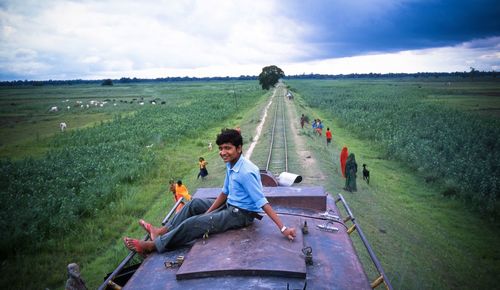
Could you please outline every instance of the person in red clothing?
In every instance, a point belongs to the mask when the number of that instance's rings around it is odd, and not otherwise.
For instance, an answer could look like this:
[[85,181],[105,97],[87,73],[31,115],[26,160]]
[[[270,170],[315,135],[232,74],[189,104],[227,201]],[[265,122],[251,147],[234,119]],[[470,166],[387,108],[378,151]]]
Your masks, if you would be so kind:
[[348,151],[347,147],[344,146],[342,149],[340,156],[340,162],[342,175],[345,179],[346,177],[345,170],[347,158],[348,156]]
[[325,132],[326,137],[327,147],[331,142],[332,138],[332,134],[328,126],[327,129],[326,134]]

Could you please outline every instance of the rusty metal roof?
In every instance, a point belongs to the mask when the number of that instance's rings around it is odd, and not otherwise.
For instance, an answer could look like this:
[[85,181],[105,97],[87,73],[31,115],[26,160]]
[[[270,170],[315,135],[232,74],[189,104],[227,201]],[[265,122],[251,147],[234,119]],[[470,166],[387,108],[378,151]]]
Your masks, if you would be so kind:
[[[154,253],[148,256],[123,289],[288,289],[303,289],[306,283],[308,289],[371,289],[370,284],[351,241],[346,228],[341,221],[329,225],[322,215],[327,209],[330,214],[340,215],[333,199],[320,187],[264,187],[264,193],[286,226],[296,227],[297,237],[292,243],[284,238],[274,224],[267,216],[248,227],[210,236],[205,242],[200,239],[190,246],[160,254]],[[214,198],[220,193],[220,188],[198,189],[194,196]],[[180,255],[185,256],[183,264],[179,267],[166,268],[163,262],[174,261]],[[306,265],[304,254],[301,250],[306,247],[312,247],[313,265]],[[339,231],[332,232],[320,230],[318,226],[336,227]],[[309,233],[303,236],[301,230],[305,220],[308,225]]]
[[[176,275],[176,279],[184,279],[230,275],[274,276],[304,278],[306,277],[306,267],[301,252],[303,246],[302,233],[298,233],[296,240],[292,242],[287,241],[281,236],[275,224],[266,216],[260,221],[255,221],[253,225],[239,230],[234,230],[210,236],[207,240],[197,241],[190,250],[185,262],[179,269]],[[300,222],[298,217],[287,217],[286,224],[298,226]]]

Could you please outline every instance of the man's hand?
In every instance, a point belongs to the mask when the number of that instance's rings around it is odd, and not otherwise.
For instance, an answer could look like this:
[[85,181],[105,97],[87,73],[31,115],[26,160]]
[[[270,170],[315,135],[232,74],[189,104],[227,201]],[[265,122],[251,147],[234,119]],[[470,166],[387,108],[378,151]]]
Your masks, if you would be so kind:
[[281,233],[291,241],[293,241],[296,236],[296,232],[295,228],[286,228],[286,230]]

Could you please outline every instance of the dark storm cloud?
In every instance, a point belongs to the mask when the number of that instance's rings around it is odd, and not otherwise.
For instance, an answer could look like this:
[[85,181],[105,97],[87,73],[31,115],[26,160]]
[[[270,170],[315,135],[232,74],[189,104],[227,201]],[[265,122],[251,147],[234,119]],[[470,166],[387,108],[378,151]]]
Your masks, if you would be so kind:
[[486,38],[500,35],[500,0],[489,0],[467,1],[463,0],[453,1],[374,1],[359,0],[357,1],[296,1],[288,11],[290,16],[314,28],[315,34],[309,35],[306,40],[318,46],[324,57],[338,57],[358,55],[376,52],[393,52],[405,50],[450,46],[476,39]]

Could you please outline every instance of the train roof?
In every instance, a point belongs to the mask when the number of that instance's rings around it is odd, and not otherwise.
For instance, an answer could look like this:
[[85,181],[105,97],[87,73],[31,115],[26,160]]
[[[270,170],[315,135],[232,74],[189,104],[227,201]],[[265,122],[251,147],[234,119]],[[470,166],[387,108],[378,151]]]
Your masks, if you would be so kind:
[[[266,216],[261,220],[255,220],[251,226],[210,236],[206,239],[198,239],[191,245],[163,253],[153,253],[147,256],[122,289],[302,289],[371,289],[370,283],[350,238],[345,224],[333,198],[320,185],[310,187],[264,187],[264,194],[284,223],[288,226],[297,228],[297,236],[293,243],[284,238],[271,220]],[[193,196],[200,198],[216,198],[221,188],[200,188]],[[302,232],[305,222],[307,226],[307,233]],[[312,263],[308,263],[312,254]]]

